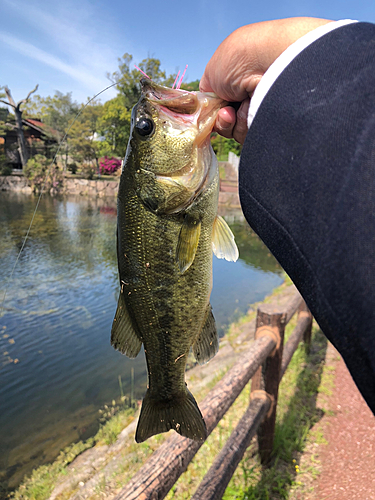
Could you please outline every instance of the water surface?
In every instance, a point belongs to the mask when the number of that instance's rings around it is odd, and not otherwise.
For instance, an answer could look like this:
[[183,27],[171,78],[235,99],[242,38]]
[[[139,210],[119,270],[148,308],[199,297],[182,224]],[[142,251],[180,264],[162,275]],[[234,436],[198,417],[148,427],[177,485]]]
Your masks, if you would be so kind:
[[[129,394],[131,368],[135,375],[135,398],[142,398],[146,384],[146,367],[143,353],[131,361],[110,347],[110,330],[117,302],[118,286],[115,239],[116,223],[116,201],[72,196],[59,198],[43,197],[40,204],[26,245],[17,264],[12,278],[8,280],[36,205],[36,198],[22,194],[0,192],[0,302],[6,292],[4,307],[0,314],[0,480],[6,488],[16,486],[23,476],[39,465],[54,459],[62,448],[73,442],[93,435],[98,429],[98,409],[120,396],[118,377],[122,379],[124,393]],[[211,301],[221,337],[229,323],[247,311],[250,304],[261,299],[282,282],[280,267],[261,242],[248,227],[240,211],[234,211],[227,219],[235,235],[241,258],[235,264],[213,258],[214,282]]]

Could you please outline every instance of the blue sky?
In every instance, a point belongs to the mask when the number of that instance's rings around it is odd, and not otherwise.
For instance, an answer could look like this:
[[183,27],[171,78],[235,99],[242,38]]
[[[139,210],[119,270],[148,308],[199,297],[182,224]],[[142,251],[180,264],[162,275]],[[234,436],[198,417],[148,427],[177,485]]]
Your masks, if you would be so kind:
[[[105,73],[116,71],[118,64],[116,59],[127,52],[133,55],[135,64],[148,56],[158,57],[169,75],[189,65],[185,81],[199,80],[210,57],[223,39],[239,26],[265,20],[298,16],[308,16],[341,19],[349,18],[375,22],[375,2],[366,0],[263,0],[255,2],[240,0],[218,0],[214,2],[206,0],[175,1],[125,0],[60,0],[55,2],[50,0],[0,0],[0,86],[8,85],[16,101],[25,97],[29,91],[39,84],[38,93],[43,96],[53,95],[56,90],[66,93],[71,91],[74,99],[81,103],[110,84]],[[102,101],[109,99],[116,94],[114,90],[102,94]]]

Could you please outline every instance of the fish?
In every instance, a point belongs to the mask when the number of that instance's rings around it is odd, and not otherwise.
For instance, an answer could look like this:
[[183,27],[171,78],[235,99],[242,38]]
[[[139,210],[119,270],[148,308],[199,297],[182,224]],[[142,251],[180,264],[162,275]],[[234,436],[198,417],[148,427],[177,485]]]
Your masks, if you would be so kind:
[[135,436],[136,442],[140,443],[152,436],[173,429],[183,436],[199,441],[205,440],[207,436],[206,425],[195,399],[185,383],[185,369],[190,347],[198,363],[204,364],[218,352],[219,342],[210,300],[212,285],[212,251],[220,258],[236,262],[238,253],[233,234],[223,218],[217,215],[219,186],[218,162],[210,143],[210,136],[219,109],[227,103],[213,94],[173,89],[159,85],[147,78],[141,78],[141,97],[132,110],[130,138],[123,163],[118,194],[117,249],[120,289],[118,303],[111,331],[111,345],[130,358],[135,358],[144,345],[148,375],[147,391],[143,400]]

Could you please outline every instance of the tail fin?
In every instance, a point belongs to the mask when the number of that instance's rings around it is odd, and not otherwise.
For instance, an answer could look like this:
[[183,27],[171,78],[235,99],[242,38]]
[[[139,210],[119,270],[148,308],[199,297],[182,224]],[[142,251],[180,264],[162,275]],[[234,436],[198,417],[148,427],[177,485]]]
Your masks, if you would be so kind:
[[172,400],[167,402],[152,399],[147,391],[143,401],[135,437],[137,443],[142,442],[154,435],[165,432],[173,429],[181,435],[197,441],[204,441],[207,437],[207,431],[204,419],[193,396],[187,388],[180,397],[176,397]]

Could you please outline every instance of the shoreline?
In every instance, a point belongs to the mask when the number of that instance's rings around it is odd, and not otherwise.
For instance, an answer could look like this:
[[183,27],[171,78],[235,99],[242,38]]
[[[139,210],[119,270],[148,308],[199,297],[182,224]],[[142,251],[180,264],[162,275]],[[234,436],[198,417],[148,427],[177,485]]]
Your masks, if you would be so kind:
[[[153,437],[148,442],[141,445],[135,445],[134,438],[138,411],[130,415],[128,410],[121,410],[112,417],[101,429],[98,434],[84,442],[80,441],[63,450],[54,462],[34,470],[31,478],[25,479],[13,494],[15,499],[32,498],[25,492],[31,487],[35,487],[40,482],[45,493],[32,496],[37,500],[46,499],[55,500],[61,497],[76,500],[85,497],[95,496],[95,492],[105,477],[114,477],[118,468],[118,462],[127,457],[130,461],[127,465],[132,476],[135,471],[132,457],[137,457],[136,462],[144,462],[156,447],[168,437],[170,433]],[[218,354],[206,365],[196,365],[186,372],[186,379],[188,384],[197,396],[198,401],[203,399],[225,372],[231,368],[238,358],[252,343],[255,330],[256,304],[252,304],[247,313],[236,322],[230,325],[225,335],[221,340]],[[274,302],[281,305],[287,302],[296,291],[294,286],[284,281],[284,283],[272,291],[263,302]],[[115,437],[113,427],[118,431]],[[124,427],[119,430],[119,425]]]
[[[100,179],[90,180],[70,175],[64,175],[64,183],[62,189],[55,193],[49,193],[53,195],[76,195],[100,198],[106,198],[117,197],[120,178],[120,176],[115,178],[103,175]],[[219,167],[222,177],[220,183],[219,204],[230,206],[232,208],[240,208],[240,202],[238,192],[238,174],[234,167],[228,162],[219,162]],[[29,195],[33,194],[33,189],[30,187],[26,178],[21,171],[15,172],[8,176],[0,176],[0,192],[4,191],[28,194]]]
[[[104,175],[102,179],[92,180],[76,177],[66,176],[64,179],[64,184],[61,190],[56,194],[61,195],[70,194],[86,196],[103,197],[116,197],[118,193],[119,180],[108,179],[105,179]],[[0,176],[0,191],[8,191],[29,194],[33,194],[33,190],[28,184],[26,177],[21,173],[17,173],[7,176]]]

